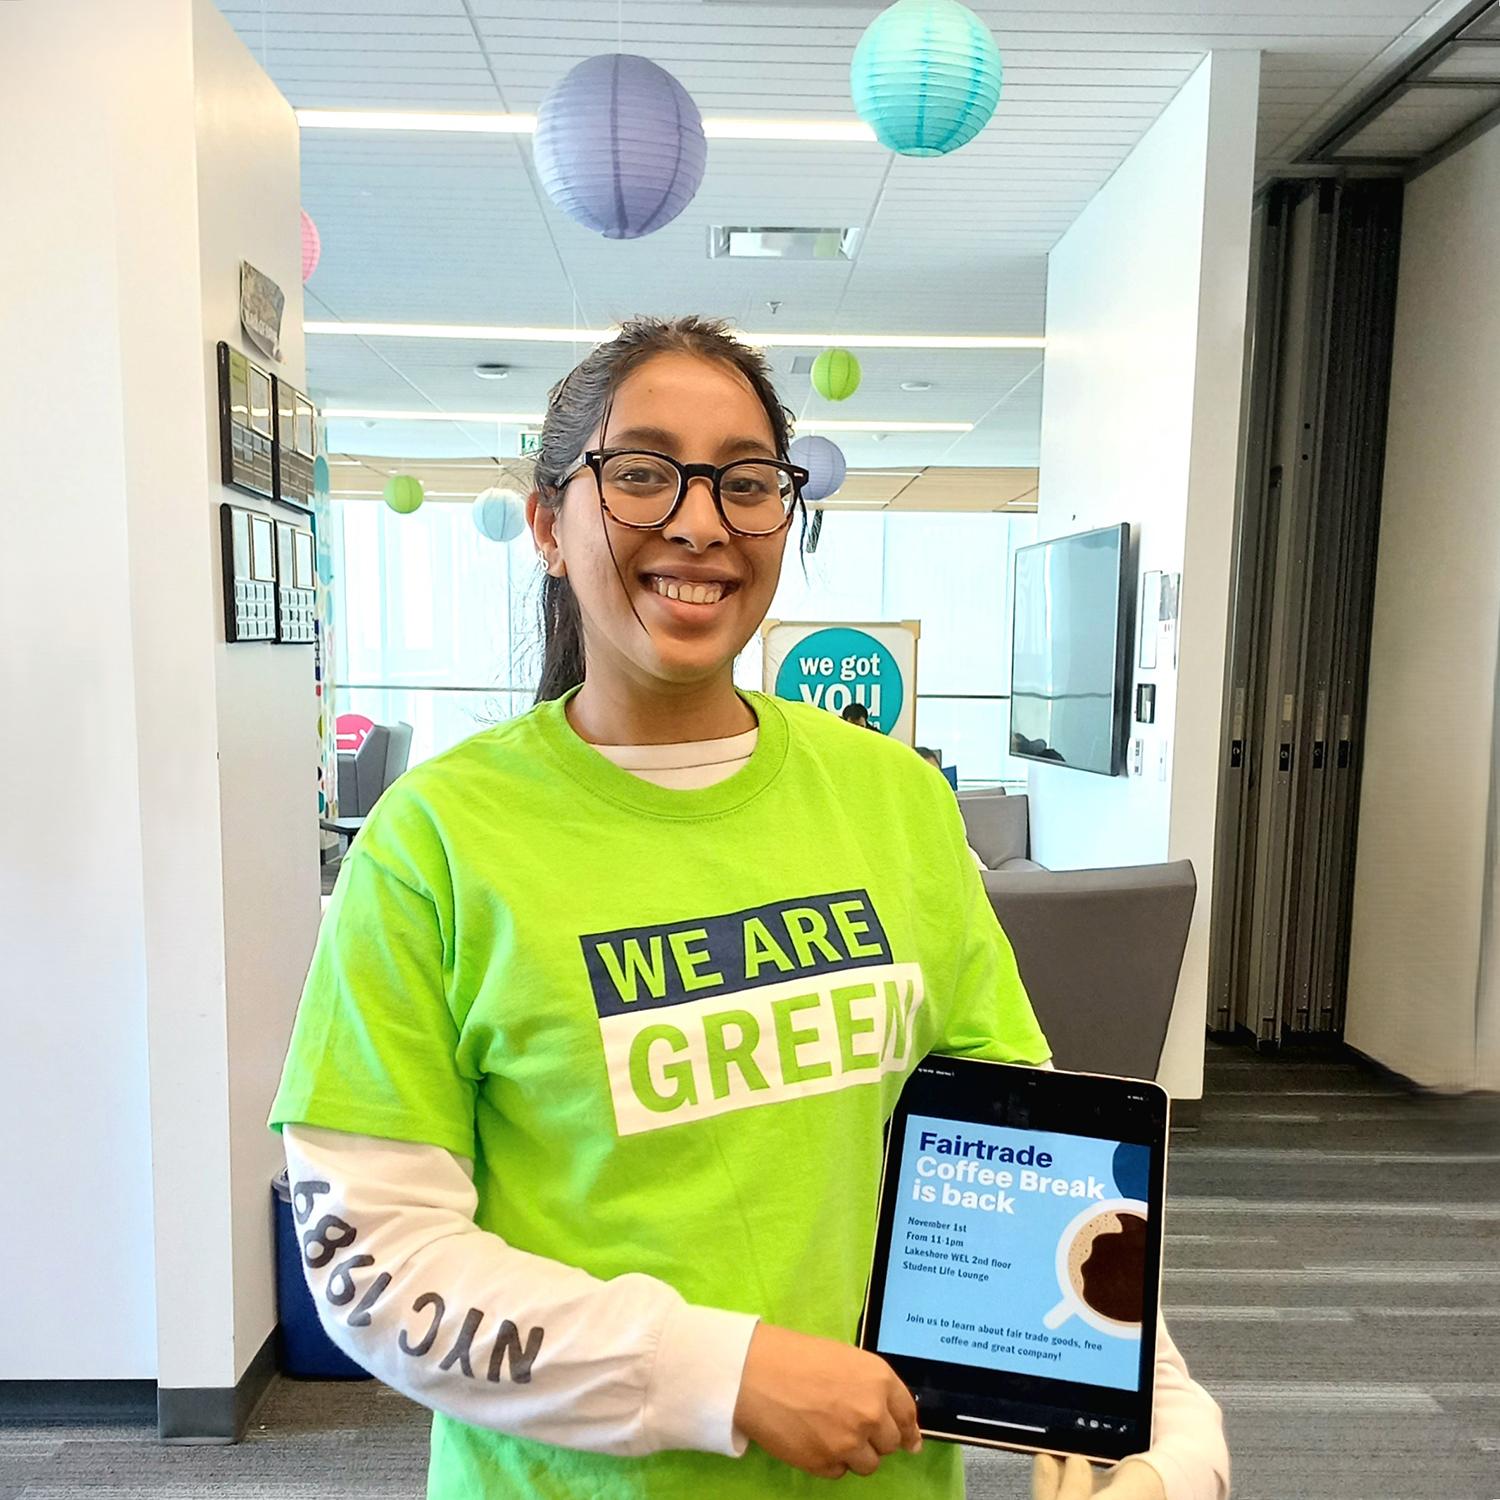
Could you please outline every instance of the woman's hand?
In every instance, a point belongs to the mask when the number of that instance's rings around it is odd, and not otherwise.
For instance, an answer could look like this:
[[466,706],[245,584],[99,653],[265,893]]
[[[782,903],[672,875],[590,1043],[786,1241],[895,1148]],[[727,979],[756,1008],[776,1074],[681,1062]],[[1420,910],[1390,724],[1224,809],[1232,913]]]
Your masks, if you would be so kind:
[[818,1477],[837,1479],[849,1472],[872,1475],[884,1456],[902,1448],[915,1453],[922,1448],[914,1399],[886,1362],[876,1355],[839,1343],[763,1323],[757,1326],[750,1343],[735,1411],[735,1427],[773,1456]]
[[1097,1494],[1113,1500],[1165,1500],[1164,1486],[1155,1469],[1148,1463],[1128,1460],[1103,1476],[1104,1483],[1096,1491],[1094,1470],[1087,1460],[1071,1455],[1065,1462],[1047,1455],[1038,1455],[1034,1463],[1032,1488],[1033,1500],[1084,1500]]

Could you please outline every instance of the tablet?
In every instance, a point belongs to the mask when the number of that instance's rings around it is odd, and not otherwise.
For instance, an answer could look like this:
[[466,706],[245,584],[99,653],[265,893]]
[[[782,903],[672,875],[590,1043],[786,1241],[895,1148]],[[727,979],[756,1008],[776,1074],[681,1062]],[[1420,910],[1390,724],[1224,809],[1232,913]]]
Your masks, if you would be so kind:
[[885,1358],[914,1393],[924,1434],[972,1443],[1113,1461],[1149,1448],[1160,1279],[1168,1097],[1157,1084],[931,1055],[909,1077],[888,1130],[874,1264],[859,1344]]

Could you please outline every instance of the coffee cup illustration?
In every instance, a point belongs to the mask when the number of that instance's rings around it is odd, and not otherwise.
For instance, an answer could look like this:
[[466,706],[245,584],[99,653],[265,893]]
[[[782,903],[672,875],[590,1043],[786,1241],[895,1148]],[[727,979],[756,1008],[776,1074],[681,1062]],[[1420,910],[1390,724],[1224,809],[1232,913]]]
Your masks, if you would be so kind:
[[1044,1318],[1046,1328],[1056,1330],[1075,1315],[1100,1332],[1123,1338],[1140,1337],[1144,1305],[1147,1204],[1139,1200],[1121,1198],[1094,1204],[1077,1215],[1061,1233],[1055,1265],[1062,1299]]

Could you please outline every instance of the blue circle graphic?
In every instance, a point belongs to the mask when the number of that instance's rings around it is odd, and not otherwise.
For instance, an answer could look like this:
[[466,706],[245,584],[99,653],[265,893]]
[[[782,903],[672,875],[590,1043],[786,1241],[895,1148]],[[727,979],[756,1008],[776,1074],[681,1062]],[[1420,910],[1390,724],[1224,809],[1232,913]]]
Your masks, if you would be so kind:
[[775,696],[808,703],[839,713],[851,702],[858,701],[867,707],[871,724],[882,733],[891,733],[900,717],[904,700],[904,686],[900,669],[892,652],[871,634],[853,627],[834,627],[816,631],[800,640],[783,660],[776,677]]
[[1122,1197],[1144,1202],[1148,1200],[1150,1155],[1148,1148],[1138,1144],[1122,1143],[1115,1149],[1112,1165],[1112,1173],[1118,1193]]

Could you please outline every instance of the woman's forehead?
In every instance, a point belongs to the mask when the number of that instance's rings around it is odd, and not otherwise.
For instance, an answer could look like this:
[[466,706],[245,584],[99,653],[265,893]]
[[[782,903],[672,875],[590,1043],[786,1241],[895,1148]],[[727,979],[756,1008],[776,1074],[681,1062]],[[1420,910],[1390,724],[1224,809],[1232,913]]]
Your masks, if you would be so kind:
[[639,425],[675,430],[691,427],[722,432],[770,434],[770,418],[745,373],[725,361],[677,352],[655,355],[625,375],[614,394],[609,415],[610,430]]

